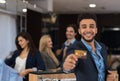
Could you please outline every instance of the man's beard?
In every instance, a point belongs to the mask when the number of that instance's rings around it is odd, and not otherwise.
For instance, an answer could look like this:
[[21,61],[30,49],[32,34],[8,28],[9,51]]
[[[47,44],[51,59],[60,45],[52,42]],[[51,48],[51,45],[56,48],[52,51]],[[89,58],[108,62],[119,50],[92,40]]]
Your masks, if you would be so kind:
[[[85,39],[85,41],[90,43],[91,42],[94,40],[95,36],[94,36],[90,39],[87,40],[83,35],[82,37],[84,41]],[[89,34],[94,35],[94,33],[92,32],[85,32],[83,33],[84,35]]]
[[72,35],[68,35],[67,37],[66,35],[67,39],[72,39],[74,37]]
[[83,40],[84,40],[89,43],[93,41],[94,40],[94,36],[92,39],[88,40],[83,37],[82,36]]

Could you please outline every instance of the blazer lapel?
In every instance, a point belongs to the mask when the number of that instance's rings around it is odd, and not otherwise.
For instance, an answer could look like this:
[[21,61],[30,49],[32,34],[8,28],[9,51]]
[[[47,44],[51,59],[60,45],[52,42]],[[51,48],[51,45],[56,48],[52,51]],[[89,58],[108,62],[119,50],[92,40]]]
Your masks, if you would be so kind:
[[[105,55],[105,53],[103,48],[101,49],[101,54],[104,60],[104,64],[105,64],[105,66],[107,66],[107,59]],[[106,67],[105,68],[106,68]]]
[[29,67],[32,59],[32,58],[31,54],[32,56],[31,52],[29,52],[26,60],[26,68],[28,68],[28,65]]
[[96,65],[92,56],[90,53],[90,52],[84,44],[80,41],[80,46],[81,46],[83,50],[87,50],[87,58],[91,60],[89,61],[92,61],[88,63],[91,63],[92,62],[94,66],[96,69],[96,71],[98,71]]

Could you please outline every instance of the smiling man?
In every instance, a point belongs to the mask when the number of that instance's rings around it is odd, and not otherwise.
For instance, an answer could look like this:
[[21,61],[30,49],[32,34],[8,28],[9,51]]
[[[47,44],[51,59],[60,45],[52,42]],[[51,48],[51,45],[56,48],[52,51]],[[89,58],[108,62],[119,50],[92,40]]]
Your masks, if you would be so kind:
[[[113,81],[114,79],[112,72],[108,71],[107,60],[107,53],[106,48],[104,44],[96,41],[95,38],[96,35],[98,30],[97,31],[97,26],[96,22],[97,20],[95,15],[91,14],[84,14],[80,16],[79,16],[78,20],[78,24],[79,26],[78,31],[81,36],[81,41],[80,41],[70,48],[67,50],[70,50],[69,54],[65,60],[63,64],[63,70],[66,72],[71,72],[69,71],[74,70],[76,77],[77,81],[107,81],[105,80],[109,81]],[[74,53],[75,50],[82,50],[87,51],[86,57],[85,59],[81,57],[77,57]]]
[[76,25],[72,24],[71,24],[67,26],[66,29],[66,30],[65,34],[67,39],[62,45],[61,52],[59,56],[58,54],[58,58],[60,62],[63,62],[67,55],[66,56],[67,52],[67,50],[70,46],[71,48],[76,42],[77,44],[77,41],[75,37],[77,33]]

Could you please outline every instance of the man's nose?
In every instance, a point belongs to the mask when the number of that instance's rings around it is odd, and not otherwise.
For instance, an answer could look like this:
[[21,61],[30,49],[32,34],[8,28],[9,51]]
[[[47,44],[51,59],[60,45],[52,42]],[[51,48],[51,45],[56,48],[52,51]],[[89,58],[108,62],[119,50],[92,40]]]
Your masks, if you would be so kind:
[[89,26],[87,26],[86,30],[89,31],[91,30]]

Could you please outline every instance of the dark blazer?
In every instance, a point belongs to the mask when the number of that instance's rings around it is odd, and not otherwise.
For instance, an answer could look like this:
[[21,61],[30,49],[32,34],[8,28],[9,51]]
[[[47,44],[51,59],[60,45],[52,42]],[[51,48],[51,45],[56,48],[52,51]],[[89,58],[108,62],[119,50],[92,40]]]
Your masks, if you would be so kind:
[[[80,41],[73,46],[68,49],[67,55],[71,54],[72,52],[73,54],[75,49],[80,50],[86,50],[87,52],[87,58],[85,59],[78,59],[78,61],[74,70],[76,77],[77,81],[98,81],[98,72],[94,61],[90,53],[83,43]],[[107,62],[107,53],[105,45],[101,43],[98,44],[100,44],[102,48],[101,53],[104,60],[105,68],[106,72],[105,70],[106,74],[107,72],[108,67]]]
[[[75,41],[71,44],[70,44],[69,48],[70,47],[77,43],[78,42],[75,38]],[[62,49],[66,48],[65,47],[65,43],[62,44]]]
[[[62,57],[63,59],[63,51],[65,47],[65,44],[62,44],[62,48],[60,49],[62,49],[61,54],[57,56],[58,60],[62,63],[63,61]],[[67,49],[73,46],[75,45],[73,44],[75,44],[79,41],[75,40],[72,44],[69,45]],[[67,52],[66,50],[66,55],[68,51],[69,53],[69,49]]]
[[[44,62],[41,56],[39,51],[38,51],[34,54],[33,55],[30,51],[29,53],[26,60],[26,68],[25,66],[26,69],[30,68],[37,67],[38,70],[45,70],[45,67]],[[19,56],[21,52],[22,51],[18,51],[18,50],[14,52],[11,58],[7,59],[5,59],[5,63],[9,66],[13,68],[14,68],[16,59],[18,55]],[[28,81],[28,77],[25,77],[27,78],[27,79],[23,81]]]

